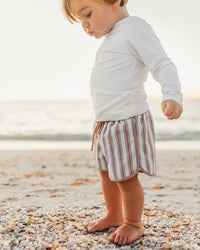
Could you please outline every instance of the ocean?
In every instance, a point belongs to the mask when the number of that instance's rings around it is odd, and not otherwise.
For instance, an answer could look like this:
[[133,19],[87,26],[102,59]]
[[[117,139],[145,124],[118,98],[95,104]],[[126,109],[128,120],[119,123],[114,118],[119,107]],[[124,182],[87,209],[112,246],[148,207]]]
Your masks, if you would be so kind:
[[[94,115],[91,101],[84,100],[82,101],[20,101],[0,102],[0,141],[14,141],[18,140],[23,141],[66,141],[91,141],[92,135],[92,128],[94,121]],[[180,119],[170,121],[165,118],[161,110],[161,103],[157,100],[150,100],[149,105],[155,121],[156,141],[170,141],[174,140],[179,141],[200,141],[200,100],[184,100],[184,111]]]

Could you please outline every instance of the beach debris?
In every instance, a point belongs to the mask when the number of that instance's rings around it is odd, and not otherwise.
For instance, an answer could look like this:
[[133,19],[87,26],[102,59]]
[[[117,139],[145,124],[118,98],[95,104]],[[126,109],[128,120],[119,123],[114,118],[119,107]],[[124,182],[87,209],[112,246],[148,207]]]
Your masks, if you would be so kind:
[[193,189],[193,187],[191,186],[176,186],[172,188],[175,190],[186,189]]
[[29,178],[33,176],[33,174],[24,174],[25,179],[26,178]]
[[19,164],[17,163],[13,163],[9,166],[14,167],[19,167]]
[[163,189],[164,187],[164,185],[155,185],[157,186],[153,186],[152,189]]
[[50,197],[56,197],[56,193],[52,193],[51,192]]
[[28,193],[24,196],[27,197],[37,196],[35,195],[37,194],[32,194]]
[[0,249],[47,249],[51,250],[56,249],[123,249],[170,249],[174,250],[179,249],[200,249],[200,214],[192,213],[181,213],[164,210],[157,205],[151,208],[147,207],[144,208],[143,219],[144,225],[146,229],[144,235],[129,245],[125,246],[120,246],[110,243],[107,238],[116,228],[112,227],[102,232],[88,233],[87,226],[90,221],[105,214],[105,208],[102,206],[98,206],[98,215],[94,210],[96,206],[86,207],[71,207],[70,209],[62,205],[49,209],[40,206],[28,205],[21,205],[18,207],[2,206],[0,215]]
[[80,185],[91,182],[95,182],[99,180],[95,179],[92,179],[85,178],[81,179],[78,179],[71,183],[72,186]]
[[[167,249],[200,249],[200,223],[199,202],[200,189],[199,184],[200,176],[198,170],[200,163],[200,151],[175,153],[173,157],[164,151],[158,153],[159,171],[157,178],[151,178],[141,175],[141,179],[146,195],[143,217],[144,226],[146,230],[143,237],[130,245],[120,246],[110,243],[107,239],[110,234],[114,232],[116,228],[110,228],[102,232],[88,233],[87,228],[90,221],[105,215],[106,211],[98,171],[88,166],[94,166],[94,159],[85,153],[80,156],[79,152],[70,153],[64,152],[28,152],[20,153],[11,152],[7,154],[2,153],[0,164],[1,189],[0,208],[0,249],[4,250],[37,249],[55,250],[73,249],[77,250],[88,249],[138,249],[142,250]],[[11,167],[16,161],[20,167]],[[186,161],[180,162],[181,157],[185,157]],[[68,168],[63,165],[65,158]],[[63,155],[59,161],[59,155]]]
[[7,173],[2,171],[3,172],[0,172],[1,175],[7,175]]

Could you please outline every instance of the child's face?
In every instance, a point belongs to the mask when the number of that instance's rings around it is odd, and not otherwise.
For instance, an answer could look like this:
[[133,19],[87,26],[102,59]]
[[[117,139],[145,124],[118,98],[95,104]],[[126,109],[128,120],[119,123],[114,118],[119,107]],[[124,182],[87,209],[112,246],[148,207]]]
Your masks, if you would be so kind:
[[104,3],[102,0],[70,0],[70,7],[73,14],[80,18],[82,25],[82,26],[84,30],[88,35],[93,36],[96,38],[100,38],[104,36],[110,32],[116,21],[115,20],[115,9],[114,5]]

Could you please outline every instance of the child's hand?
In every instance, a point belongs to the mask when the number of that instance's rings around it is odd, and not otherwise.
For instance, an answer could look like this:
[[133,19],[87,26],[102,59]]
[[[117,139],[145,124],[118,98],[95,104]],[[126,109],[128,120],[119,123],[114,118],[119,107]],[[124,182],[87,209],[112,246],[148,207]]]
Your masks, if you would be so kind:
[[171,100],[166,100],[162,102],[162,110],[164,114],[167,118],[167,119],[171,120],[174,119],[178,119],[183,111],[182,107],[175,101]]

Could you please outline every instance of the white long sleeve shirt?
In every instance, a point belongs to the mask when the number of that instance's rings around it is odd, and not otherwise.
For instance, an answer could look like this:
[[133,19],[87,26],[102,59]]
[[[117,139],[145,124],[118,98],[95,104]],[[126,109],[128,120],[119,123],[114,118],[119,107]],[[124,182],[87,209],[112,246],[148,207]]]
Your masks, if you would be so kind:
[[96,61],[92,70],[90,81],[90,91],[93,104],[96,121],[109,121],[126,119],[146,112],[149,108],[144,87],[144,83],[147,79],[148,71],[150,71],[155,80],[161,84],[161,88],[163,95],[162,101],[170,99],[175,101],[182,105],[182,96],[180,87],[180,83],[176,68],[172,61],[167,55],[162,47],[160,41],[149,24],[139,17],[133,16],[129,16],[117,22],[109,34],[105,38],[96,55]]

